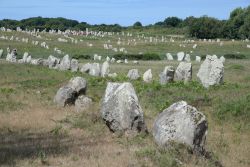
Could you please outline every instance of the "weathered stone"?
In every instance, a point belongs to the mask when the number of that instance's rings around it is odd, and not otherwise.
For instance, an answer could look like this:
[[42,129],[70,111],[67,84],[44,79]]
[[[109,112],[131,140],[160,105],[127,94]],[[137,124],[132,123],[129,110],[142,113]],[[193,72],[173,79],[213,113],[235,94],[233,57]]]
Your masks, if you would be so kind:
[[136,80],[140,78],[139,72],[138,69],[133,69],[129,70],[129,71],[127,75],[128,78],[132,80]]
[[221,60],[220,60],[214,56],[210,56],[208,55],[205,60],[201,65],[199,70],[197,76],[204,87],[207,88],[210,86],[217,85],[223,83],[224,71],[224,66]]
[[191,80],[192,78],[192,64],[190,63],[185,62],[181,62],[178,66],[175,72],[175,75],[174,80],[177,81],[184,81],[185,83]]
[[117,77],[117,73],[111,73],[113,74],[108,74],[108,77],[114,78]]
[[60,63],[60,59],[55,57],[51,55],[50,55],[47,60],[49,68],[54,68]]
[[207,132],[208,127],[205,115],[197,110],[197,109],[189,105],[185,101],[181,101],[172,105],[168,108],[158,115],[154,123],[153,130],[153,135],[156,142],[159,146],[167,148],[171,148],[172,144],[175,143],[184,144],[188,146],[197,151],[203,151],[205,143]]
[[26,63],[29,63],[27,64],[31,63],[32,57],[30,56],[28,56],[26,60]]
[[139,104],[137,96],[133,87],[131,83],[111,83],[109,82],[106,89],[105,94],[103,98],[101,109],[101,113],[102,117],[111,131],[115,132],[118,131],[126,132],[127,131],[133,131],[138,132],[146,130],[146,127],[144,121],[143,112]]
[[196,62],[201,62],[201,57],[200,56],[196,56]]
[[109,63],[106,61],[105,61],[102,66],[101,71],[101,77],[105,77],[108,76],[109,72],[110,72]]
[[84,95],[81,95],[80,97],[79,95],[75,102],[75,108],[76,112],[82,112],[86,111],[91,108],[91,107],[93,104],[92,99]]
[[73,78],[69,81],[69,82],[67,86],[68,87],[72,88],[77,94],[78,95],[84,95],[86,93],[87,87],[87,83],[86,79],[85,79],[81,77],[75,77]]
[[178,52],[177,55],[177,60],[179,61],[183,61],[185,56],[185,53],[183,52]]
[[63,71],[68,70],[70,70],[71,65],[71,61],[70,60],[69,55],[65,55],[61,61],[59,66],[59,70]]
[[223,63],[225,63],[226,60],[224,56],[221,56],[220,59],[222,62]]
[[166,66],[163,72],[161,72],[159,76],[160,78],[160,84],[164,85],[165,84],[172,82],[173,82],[174,78],[174,76],[175,72],[174,67],[170,66]]
[[14,63],[16,62],[16,55],[13,53],[8,53],[6,57],[6,61],[8,61]]
[[143,81],[147,83],[153,82],[152,81],[153,79],[152,70],[150,69],[146,71],[143,75]]
[[73,105],[75,101],[76,97],[76,91],[70,87],[66,86],[62,87],[57,91],[57,92],[54,98],[54,102],[59,106],[61,107],[65,107],[67,105]]
[[3,55],[3,49],[0,49],[0,59]]
[[99,63],[94,63],[92,64],[91,65],[89,71],[89,75],[94,76],[100,76],[101,72],[101,69]]
[[31,60],[30,64],[35,65],[43,65],[43,59],[39,58],[37,59],[31,59]]
[[188,54],[186,54],[184,59],[186,62],[190,62],[191,60],[190,55]]
[[85,73],[89,73],[90,67],[91,69],[91,65],[92,64],[89,63],[85,64],[81,67],[80,72]]
[[166,54],[167,60],[171,61],[174,60],[172,55],[169,53]]
[[23,63],[27,63],[27,59],[29,55],[28,52],[25,52],[23,55],[22,61]]
[[71,62],[71,71],[73,72],[77,72],[78,70],[78,60],[74,59],[72,59]]

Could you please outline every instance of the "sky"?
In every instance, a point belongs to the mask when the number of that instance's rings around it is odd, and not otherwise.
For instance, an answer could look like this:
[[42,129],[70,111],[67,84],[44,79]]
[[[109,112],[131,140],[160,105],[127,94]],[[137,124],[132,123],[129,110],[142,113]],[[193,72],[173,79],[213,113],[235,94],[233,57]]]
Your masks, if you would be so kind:
[[167,17],[172,16],[176,16],[184,19],[189,16],[193,16],[197,17],[206,15],[220,19],[227,19],[232,10],[238,7],[246,7],[250,5],[250,0],[0,0],[0,19],[13,19],[20,20],[25,18],[41,16],[44,17],[64,17],[70,19],[78,20],[80,22],[86,22],[92,24],[114,24],[116,23],[125,26],[131,25],[137,21],[139,21],[144,25],[153,24],[159,21],[163,21]]

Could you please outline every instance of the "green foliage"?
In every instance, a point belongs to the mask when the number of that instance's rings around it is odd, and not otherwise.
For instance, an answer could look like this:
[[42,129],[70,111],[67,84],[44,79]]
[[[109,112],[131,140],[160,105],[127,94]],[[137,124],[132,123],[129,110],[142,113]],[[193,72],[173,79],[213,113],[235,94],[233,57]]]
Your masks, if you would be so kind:
[[246,59],[246,55],[242,54],[226,54],[223,56],[227,59]]
[[235,70],[240,70],[241,71],[245,69],[246,68],[242,65],[238,64],[234,64],[232,65],[228,68]]
[[116,59],[118,59],[125,60],[123,59],[136,60],[160,60],[162,59],[160,55],[155,53],[147,53],[143,54],[116,54],[112,56]]
[[76,54],[72,56],[72,58],[80,60],[78,59],[91,59],[91,56],[89,55],[84,55]]
[[20,81],[19,83],[21,87],[25,88],[34,89],[40,88],[44,88],[52,86],[55,86],[58,82],[57,80],[51,79],[30,79],[28,80]]
[[138,21],[134,23],[133,27],[135,28],[142,27],[142,23]]
[[246,96],[241,98],[237,100],[228,101],[226,102],[221,102],[220,106],[219,104],[218,110],[216,113],[217,118],[220,120],[224,120],[227,118],[231,118],[235,119],[240,118],[241,121],[245,121],[244,120],[249,122],[250,114],[250,95],[248,95]]

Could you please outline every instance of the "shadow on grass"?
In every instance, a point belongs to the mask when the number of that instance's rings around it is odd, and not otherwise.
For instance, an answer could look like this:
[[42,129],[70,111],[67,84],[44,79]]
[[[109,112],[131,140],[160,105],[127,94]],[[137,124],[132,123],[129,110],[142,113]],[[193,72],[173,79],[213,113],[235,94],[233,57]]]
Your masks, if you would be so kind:
[[44,134],[25,133],[18,133],[8,132],[4,134],[0,133],[0,166],[5,164],[8,165],[14,165],[16,164],[16,160],[30,158],[41,158],[41,162],[49,155],[65,154],[68,153],[70,147],[71,148],[79,143],[74,141],[68,137],[64,135],[55,135],[50,133]]

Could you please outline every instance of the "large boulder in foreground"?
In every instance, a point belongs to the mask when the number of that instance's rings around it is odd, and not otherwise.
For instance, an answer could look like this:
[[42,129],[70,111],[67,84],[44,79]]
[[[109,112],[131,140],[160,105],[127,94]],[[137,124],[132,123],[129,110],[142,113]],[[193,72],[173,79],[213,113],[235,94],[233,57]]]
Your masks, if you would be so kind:
[[86,93],[87,87],[87,83],[86,79],[85,79],[81,77],[76,77],[72,78],[69,82],[67,86],[73,89],[77,94],[78,95],[84,95]]
[[127,83],[113,83],[109,82],[106,89],[105,94],[103,98],[101,109],[101,114],[103,119],[106,123],[110,130],[114,132],[137,132],[146,131],[146,126],[144,120],[143,112],[139,104],[139,102],[137,96],[133,87],[131,83],[125,82]]
[[207,88],[210,86],[217,85],[223,83],[224,71],[224,66],[222,61],[216,57],[214,56],[210,56],[208,55],[205,60],[201,65],[199,70],[197,74],[197,76],[204,87]]
[[175,72],[174,80],[177,81],[184,81],[184,83],[188,82],[189,81],[192,79],[192,64],[190,63],[185,62],[181,62],[178,66]]
[[75,101],[76,97],[76,93],[77,94],[75,90],[70,87],[66,86],[62,87],[57,91],[55,98],[54,96],[54,101],[57,105],[61,107],[65,107],[67,105],[73,105]]
[[172,105],[168,108],[158,115],[154,123],[153,130],[153,135],[156,142],[159,146],[166,148],[170,148],[173,143],[184,144],[188,146],[197,151],[203,151],[206,138],[207,130],[208,127],[205,115],[197,110],[197,109],[189,105],[185,101],[181,101]]

